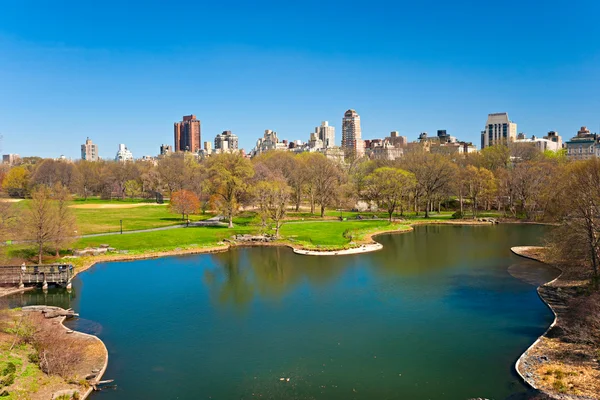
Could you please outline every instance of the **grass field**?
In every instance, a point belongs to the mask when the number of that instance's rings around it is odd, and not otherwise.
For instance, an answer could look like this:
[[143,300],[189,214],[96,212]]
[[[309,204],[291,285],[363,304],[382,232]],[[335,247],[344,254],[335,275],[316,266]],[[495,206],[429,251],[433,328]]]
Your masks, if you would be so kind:
[[[119,250],[126,250],[134,252],[157,251],[169,251],[177,248],[200,247],[213,246],[225,239],[229,239],[236,234],[255,234],[259,232],[259,226],[247,224],[238,224],[235,228],[231,229],[224,227],[199,227],[181,228],[163,231],[145,232],[120,235],[111,235],[81,239],[75,244],[76,248],[98,246],[105,243]],[[351,241],[361,239],[365,233],[391,228],[402,227],[397,224],[390,224],[386,221],[377,220],[373,221],[356,221],[292,222],[284,224],[281,230],[281,240],[286,240],[310,248],[343,248],[348,246]]]
[[[395,215],[400,220],[391,224],[387,220],[387,213],[346,211],[341,213],[344,220],[340,222],[340,211],[328,210],[322,220],[318,214],[311,214],[304,210],[300,212],[289,211],[287,219],[280,231],[281,241],[306,248],[337,249],[352,247],[354,242],[363,242],[367,234],[390,230],[406,230],[410,224],[424,219],[424,214],[406,213],[402,217]],[[218,227],[198,227],[180,228],[158,231],[133,233],[121,235],[110,235],[79,239],[69,248],[82,248],[107,244],[119,250],[126,250],[132,253],[144,253],[213,246],[239,233],[256,234],[264,230],[257,212],[249,210],[241,213],[234,218],[234,228]],[[87,201],[75,200],[71,204],[86,207],[71,208],[76,215],[78,227],[76,235],[97,234],[119,232],[121,220],[123,223],[123,231],[141,230],[182,224],[181,216],[170,211],[168,205],[144,204],[143,200],[112,200],[88,199]],[[7,250],[9,255],[16,259],[20,258],[31,259],[34,255],[33,246],[23,243],[11,245]],[[453,212],[431,213],[431,222],[451,219]],[[190,220],[195,221],[211,218],[215,214],[208,213],[203,215],[191,215]],[[24,211],[31,200],[24,200],[14,205]],[[496,216],[495,213],[482,213],[481,216]],[[266,233],[275,233],[272,229]]]

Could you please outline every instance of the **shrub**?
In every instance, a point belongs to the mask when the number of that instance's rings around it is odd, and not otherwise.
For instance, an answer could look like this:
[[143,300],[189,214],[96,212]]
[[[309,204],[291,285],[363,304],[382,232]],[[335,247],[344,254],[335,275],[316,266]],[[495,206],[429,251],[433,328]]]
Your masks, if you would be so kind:
[[8,362],[6,366],[3,369],[1,373],[2,376],[5,376],[10,374],[14,374],[16,371],[16,367],[14,363],[10,362]]
[[456,212],[452,214],[452,219],[462,219],[464,216],[462,212],[460,211],[456,211]]

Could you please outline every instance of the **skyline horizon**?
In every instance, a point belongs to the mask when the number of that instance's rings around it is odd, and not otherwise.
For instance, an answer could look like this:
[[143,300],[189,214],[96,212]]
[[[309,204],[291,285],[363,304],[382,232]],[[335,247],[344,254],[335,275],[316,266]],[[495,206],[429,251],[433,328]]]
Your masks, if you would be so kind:
[[[435,136],[438,130],[446,130],[448,134],[455,137],[459,141],[473,144],[479,150],[481,150],[480,140],[464,140],[460,134],[456,134],[447,129],[442,127],[431,130],[422,130],[411,136],[398,130],[391,130],[379,136],[363,136],[363,140],[383,139],[392,132],[397,131],[400,136],[406,136],[409,143],[418,141],[418,136],[422,133],[427,133],[428,135]],[[115,142],[111,144],[115,149],[113,153],[116,154],[120,144],[124,144],[133,154],[135,159],[140,159],[147,156],[154,157],[160,154],[160,146],[167,145],[173,146],[173,134],[171,133],[170,141],[165,141],[158,143],[154,146],[158,150],[153,153],[137,153],[132,146],[125,141]],[[63,153],[55,155],[43,156],[36,154],[25,154],[7,151],[1,142],[0,147],[2,147],[2,154],[17,154],[22,157],[33,157],[52,158],[56,159],[63,156],[68,159],[74,160],[81,159],[81,145],[85,143],[85,138],[82,143],[72,146],[79,155],[72,156],[67,153]],[[335,146],[341,146],[341,126],[333,125],[331,120],[321,120],[304,138],[290,138],[281,136],[280,132],[274,129],[269,129],[276,132],[280,141],[286,140],[289,142],[300,140],[303,142],[307,142],[310,135],[322,122],[327,122],[335,128]],[[538,134],[534,133],[525,132],[519,128],[520,125],[517,120],[509,119],[517,124],[518,130],[518,134],[523,133],[527,139],[532,136],[541,137],[552,131],[556,132],[566,141],[573,137],[581,127],[586,127],[595,134],[599,133],[587,125],[580,125],[575,129],[573,134],[567,136],[556,130],[549,130]],[[214,145],[214,140],[217,135],[229,130],[219,131],[209,138],[205,137],[202,127],[203,123],[203,119],[197,114],[190,113],[182,116],[194,115],[201,123],[201,147],[207,141]],[[114,155],[103,156],[102,150],[105,144],[101,145],[92,136],[85,136],[98,146],[99,152],[99,157],[103,160],[107,160],[114,159]],[[256,143],[256,140],[261,137],[265,130],[263,130],[261,134],[254,139],[254,143],[249,147],[240,145],[240,150],[244,150],[246,154],[250,154]],[[510,119],[510,112],[494,112],[487,115],[507,113]],[[242,137],[234,131],[230,130],[234,134],[238,136],[242,143]],[[6,137],[0,131],[0,136],[2,140]],[[357,111],[358,115],[361,116],[361,127],[363,120],[362,115]],[[351,108],[349,110],[356,110]]]
[[[98,144],[103,157],[108,159],[123,141],[137,155],[155,155],[161,143],[172,144],[172,123],[192,111],[202,120],[203,141],[229,129],[239,137],[241,147],[249,151],[266,128],[278,132],[282,139],[306,141],[320,121],[328,120],[336,129],[336,144],[340,144],[343,111],[351,107],[359,112],[364,139],[384,137],[393,130],[413,140],[419,133],[444,129],[457,138],[479,145],[487,114],[505,111],[527,136],[556,131],[566,138],[572,137],[583,124],[595,132],[600,129],[600,98],[592,94],[600,91],[600,46],[593,16],[600,14],[600,2],[581,0],[576,8],[565,2],[564,6],[540,7],[536,1],[505,0],[500,10],[492,3],[464,1],[423,3],[379,1],[362,8],[348,7],[345,3],[308,0],[301,5],[268,1],[200,4],[187,0],[167,4],[151,0],[142,7],[113,0],[106,0],[100,5],[68,0],[58,5],[36,0],[9,2],[0,15],[0,135],[4,135],[2,153],[78,158],[80,145],[88,136]],[[193,23],[185,23],[181,17],[190,13],[203,16]]]

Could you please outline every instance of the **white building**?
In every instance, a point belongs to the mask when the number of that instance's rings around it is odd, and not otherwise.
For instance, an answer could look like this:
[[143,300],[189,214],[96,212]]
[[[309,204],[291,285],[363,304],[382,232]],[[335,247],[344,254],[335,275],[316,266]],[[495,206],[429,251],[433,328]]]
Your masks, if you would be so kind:
[[517,134],[517,124],[509,120],[508,113],[494,113],[488,115],[488,117],[485,130],[481,132],[481,149],[482,148],[499,144],[507,144],[516,140]]
[[127,149],[127,147],[123,144],[119,144],[119,148],[116,155],[115,160],[115,161],[120,162],[134,161],[133,160],[133,156],[131,151]]
[[323,147],[329,148],[335,146],[335,129],[333,126],[329,126],[328,121],[323,121],[320,126],[315,128],[315,133],[318,139],[320,139],[323,143]]
[[559,140],[555,141],[552,140],[547,137],[541,138],[537,138],[535,135],[530,138],[520,138],[520,137],[515,140],[515,143],[529,143],[533,145],[538,151],[543,152],[547,150],[556,152],[562,148],[562,142],[558,136]]
[[361,157],[364,153],[365,148],[364,143],[361,138],[361,134],[360,117],[355,110],[351,109],[345,112],[342,123],[342,148],[347,156],[354,157]]
[[257,140],[255,148],[252,150],[251,155],[255,156],[268,151],[273,150],[287,150],[288,148],[287,144],[280,142],[276,132],[271,130],[265,130],[263,137]]

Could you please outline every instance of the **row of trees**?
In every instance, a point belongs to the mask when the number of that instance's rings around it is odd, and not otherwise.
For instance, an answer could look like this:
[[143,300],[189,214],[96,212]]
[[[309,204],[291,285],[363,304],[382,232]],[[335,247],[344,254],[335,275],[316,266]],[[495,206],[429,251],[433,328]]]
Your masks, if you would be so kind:
[[11,196],[29,196],[34,200],[29,211],[20,216],[28,221],[17,224],[17,214],[8,203],[0,202],[0,236],[4,237],[18,227],[36,227],[24,236],[38,243],[53,243],[56,249],[61,248],[75,230],[75,222],[66,205],[72,191],[82,196],[153,196],[158,193],[170,196],[173,209],[184,217],[189,214],[210,209],[217,211],[227,219],[231,228],[234,217],[242,207],[252,207],[259,212],[264,225],[273,224],[277,236],[288,211],[305,206],[324,217],[327,208],[352,209],[359,203],[386,211],[391,221],[395,213],[420,212],[426,217],[442,208],[456,210],[458,215],[466,214],[467,209],[474,218],[482,210],[494,209],[508,216],[561,222],[554,248],[561,254],[577,260],[597,277],[600,263],[600,161],[568,162],[563,157],[552,154],[541,154],[526,160],[511,158],[507,147],[493,146],[473,155],[453,159],[439,154],[411,153],[396,161],[355,160],[344,165],[316,153],[269,152],[251,160],[236,154],[222,154],[199,161],[187,154],[174,154],[160,159],[156,165],[145,162],[130,163],[88,162],[67,163],[53,160],[37,160],[9,169],[4,165],[0,170],[4,191]]

